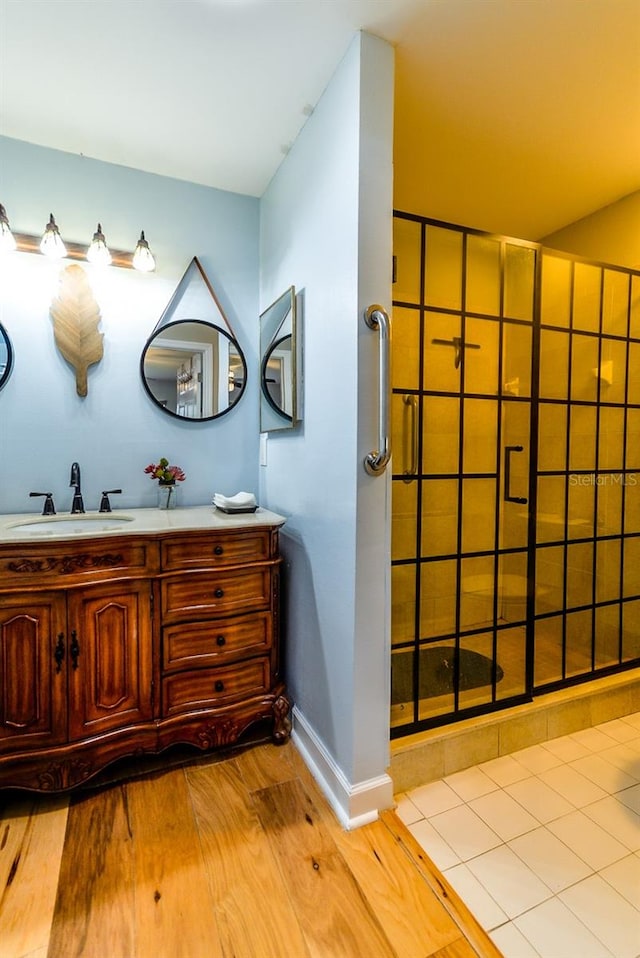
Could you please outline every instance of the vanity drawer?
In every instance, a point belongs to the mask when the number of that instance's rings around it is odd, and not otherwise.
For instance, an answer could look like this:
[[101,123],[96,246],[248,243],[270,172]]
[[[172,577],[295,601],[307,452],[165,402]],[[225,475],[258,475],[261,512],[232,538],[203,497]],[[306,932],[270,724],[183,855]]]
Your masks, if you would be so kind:
[[178,673],[163,679],[163,716],[167,717],[179,713],[224,706],[251,696],[266,693],[269,687],[270,671],[268,658],[264,657],[229,666]]
[[268,530],[256,530],[233,533],[211,533],[189,537],[175,537],[164,539],[161,545],[161,560],[163,570],[168,571],[199,567],[199,568],[262,561],[271,558],[272,533]]
[[165,621],[169,618],[201,618],[205,615],[223,615],[234,612],[251,611],[268,608],[271,600],[271,566],[236,571],[203,573],[195,573],[164,579],[161,584],[162,614]]
[[272,616],[267,611],[251,615],[217,619],[210,621],[181,624],[166,627],[163,632],[163,667],[165,671],[172,671],[200,666],[210,666],[235,655],[254,655],[267,653],[272,647]]

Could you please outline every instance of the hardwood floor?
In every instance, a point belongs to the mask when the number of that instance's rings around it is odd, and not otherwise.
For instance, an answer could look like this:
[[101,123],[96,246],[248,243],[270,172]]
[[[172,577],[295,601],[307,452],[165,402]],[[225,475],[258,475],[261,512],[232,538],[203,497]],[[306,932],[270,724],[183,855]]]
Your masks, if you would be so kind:
[[262,743],[221,756],[191,757],[186,763],[131,776],[63,798],[0,792],[0,958],[282,958],[499,958],[500,954],[394,813],[386,811],[377,822],[348,833],[341,828],[293,745]]

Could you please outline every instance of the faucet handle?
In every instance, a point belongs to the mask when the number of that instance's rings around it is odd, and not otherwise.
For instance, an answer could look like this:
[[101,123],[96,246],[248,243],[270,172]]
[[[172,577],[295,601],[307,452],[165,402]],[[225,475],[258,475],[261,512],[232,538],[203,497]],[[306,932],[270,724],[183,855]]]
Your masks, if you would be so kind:
[[114,489],[110,490],[102,491],[102,495],[99,510],[100,513],[107,513],[112,511],[110,502],[108,497],[112,494],[121,494],[123,489]]
[[29,497],[45,497],[42,515],[55,515],[56,511],[51,492],[30,492]]

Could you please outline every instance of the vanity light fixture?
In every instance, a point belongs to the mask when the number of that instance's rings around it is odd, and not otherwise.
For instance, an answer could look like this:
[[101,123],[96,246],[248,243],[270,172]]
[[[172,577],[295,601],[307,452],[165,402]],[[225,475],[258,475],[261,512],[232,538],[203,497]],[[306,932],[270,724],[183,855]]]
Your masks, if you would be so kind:
[[150,272],[155,270],[155,260],[150,250],[148,242],[146,241],[144,231],[141,231],[141,235],[133,255],[132,263],[134,268],[142,272]]
[[9,252],[15,250],[17,245],[14,237],[11,231],[7,215],[4,206],[0,203],[0,252]]
[[89,246],[71,242],[63,242],[53,214],[51,213],[42,238],[32,234],[15,232],[10,229],[9,222],[5,207],[0,203],[0,255],[16,250],[20,252],[42,253],[52,260],[65,258],[77,261],[88,261],[95,265],[114,265],[122,268],[135,269],[142,272],[152,272],[156,266],[155,259],[142,231],[134,253],[108,248],[101,224],[97,223],[97,229]]
[[63,258],[67,255],[67,251],[52,213],[51,214],[40,243],[40,251],[49,258],[55,260]]
[[88,261],[96,265],[106,266],[111,264],[112,260],[111,254],[107,246],[100,222],[98,223],[96,232],[93,234],[93,238],[87,251],[86,257]]

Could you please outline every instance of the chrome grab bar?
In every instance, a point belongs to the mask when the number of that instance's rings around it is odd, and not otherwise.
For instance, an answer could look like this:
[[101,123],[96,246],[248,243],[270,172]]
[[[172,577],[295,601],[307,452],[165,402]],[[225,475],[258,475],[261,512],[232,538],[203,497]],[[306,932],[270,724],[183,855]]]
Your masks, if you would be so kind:
[[417,396],[410,394],[405,394],[403,397],[404,406],[408,408],[409,414],[409,424],[407,432],[409,433],[409,443],[405,438],[404,446],[404,450],[406,450],[408,445],[410,449],[410,458],[408,466],[403,472],[403,482],[410,483],[417,474],[418,470],[418,445],[417,422]]
[[366,324],[373,330],[378,330],[380,335],[379,364],[379,411],[378,448],[367,455],[364,460],[364,466],[367,473],[372,476],[377,476],[383,473],[391,457],[391,449],[389,435],[390,377],[390,352],[391,326],[389,316],[382,306],[374,304],[368,307],[364,316]]

